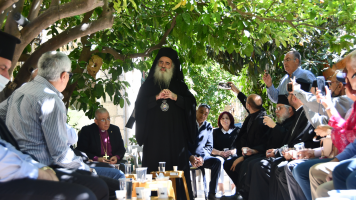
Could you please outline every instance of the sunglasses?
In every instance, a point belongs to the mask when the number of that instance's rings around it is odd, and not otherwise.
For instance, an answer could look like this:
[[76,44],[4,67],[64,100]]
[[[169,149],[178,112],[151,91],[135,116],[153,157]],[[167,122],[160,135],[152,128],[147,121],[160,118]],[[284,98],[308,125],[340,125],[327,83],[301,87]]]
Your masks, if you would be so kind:
[[68,72],[64,71],[67,73],[68,73],[69,77],[69,79],[71,79],[73,75],[73,73],[72,72]]
[[204,103],[202,104],[200,104],[199,107],[204,106],[208,108],[210,110],[211,107],[208,105]]

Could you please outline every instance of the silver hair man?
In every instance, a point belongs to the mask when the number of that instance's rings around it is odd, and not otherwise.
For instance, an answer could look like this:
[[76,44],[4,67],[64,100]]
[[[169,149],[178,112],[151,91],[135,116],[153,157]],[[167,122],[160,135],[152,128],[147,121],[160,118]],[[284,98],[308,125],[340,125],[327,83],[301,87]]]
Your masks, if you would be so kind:
[[49,81],[57,81],[60,77],[61,73],[66,72],[70,72],[71,70],[71,62],[67,55],[63,53],[56,51],[50,51],[52,52],[47,52],[42,55],[39,60],[38,65],[38,75],[42,76],[44,78]]

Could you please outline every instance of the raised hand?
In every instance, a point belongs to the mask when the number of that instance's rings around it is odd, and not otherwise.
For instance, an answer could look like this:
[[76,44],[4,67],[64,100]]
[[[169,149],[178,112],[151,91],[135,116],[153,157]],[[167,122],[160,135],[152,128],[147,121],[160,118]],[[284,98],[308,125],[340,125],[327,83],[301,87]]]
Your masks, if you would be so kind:
[[272,86],[272,80],[270,75],[268,74],[266,70],[265,69],[265,74],[263,76],[263,80],[266,85],[268,88]]

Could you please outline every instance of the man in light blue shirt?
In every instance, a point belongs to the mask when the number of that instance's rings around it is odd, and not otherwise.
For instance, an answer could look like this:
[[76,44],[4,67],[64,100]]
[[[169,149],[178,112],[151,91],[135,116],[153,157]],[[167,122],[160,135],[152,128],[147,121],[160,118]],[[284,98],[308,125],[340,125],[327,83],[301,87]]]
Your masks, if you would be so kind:
[[272,83],[272,79],[270,75],[266,73],[264,74],[263,79],[267,87],[267,91],[269,99],[274,103],[277,103],[278,99],[278,95],[287,95],[288,93],[287,89],[287,85],[290,81],[290,78],[296,77],[296,79],[301,78],[308,81],[311,84],[316,79],[314,75],[310,71],[302,69],[300,66],[301,64],[301,56],[298,51],[291,51],[286,54],[283,62],[284,68],[287,73],[281,80],[279,85],[276,89]]

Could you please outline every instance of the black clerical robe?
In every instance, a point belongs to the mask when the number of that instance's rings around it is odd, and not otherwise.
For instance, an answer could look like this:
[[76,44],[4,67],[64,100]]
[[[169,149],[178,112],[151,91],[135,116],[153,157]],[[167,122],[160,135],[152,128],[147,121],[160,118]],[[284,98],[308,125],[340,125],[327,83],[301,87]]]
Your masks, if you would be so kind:
[[[238,157],[242,156],[242,150],[241,152],[242,147],[248,147],[254,149],[264,144],[267,140],[270,128],[263,123],[263,116],[266,116],[266,112],[264,108],[263,108],[253,114],[249,114],[246,118],[235,141],[236,153]],[[238,185],[239,177],[239,173],[242,162],[238,163],[235,167],[235,171],[231,171],[230,169],[233,163],[237,158],[237,157],[231,159],[224,162],[224,170],[229,176],[237,187]],[[238,98],[244,107],[246,108],[246,101],[247,97],[241,92],[238,93]]]
[[[250,173],[253,173],[250,175],[251,179],[249,180],[245,179],[245,184],[249,185],[250,189],[248,199],[251,200],[268,199],[273,200],[276,198],[275,195],[278,194],[278,183],[275,176],[275,171],[279,164],[286,160],[277,152],[275,158],[266,158],[259,161],[255,161],[251,167]],[[306,148],[314,148],[320,144],[313,142],[313,138],[315,135],[314,128],[309,122],[304,113],[304,111],[301,106],[295,113],[295,115],[293,123],[285,137],[283,143],[288,145],[289,147],[293,147],[296,143],[304,142]],[[259,188],[259,192],[254,192],[254,188]],[[247,174],[246,178],[249,176]]]

